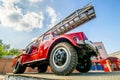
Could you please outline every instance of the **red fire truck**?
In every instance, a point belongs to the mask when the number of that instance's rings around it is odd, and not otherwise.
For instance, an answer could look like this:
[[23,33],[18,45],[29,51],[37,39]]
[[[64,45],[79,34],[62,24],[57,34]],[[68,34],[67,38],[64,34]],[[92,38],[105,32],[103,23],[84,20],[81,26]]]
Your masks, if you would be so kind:
[[89,40],[83,32],[78,32],[74,33],[66,34],[65,33],[87,22],[95,18],[96,17],[95,14],[94,7],[90,4],[78,10],[77,10],[71,14],[63,20],[50,29],[40,36],[34,41],[29,44],[25,49],[21,55],[14,58],[13,63],[13,65],[12,65],[14,69],[13,72],[15,74],[24,73],[26,67],[30,67],[33,68],[37,67],[39,73],[43,72],[47,72],[46,71],[49,64],[51,68],[54,73],[58,75],[68,75],[75,69],[79,71],[80,72],[84,73],[89,71],[91,67],[91,58],[92,56],[96,56],[98,55],[98,51],[96,46],[93,45],[92,41]]

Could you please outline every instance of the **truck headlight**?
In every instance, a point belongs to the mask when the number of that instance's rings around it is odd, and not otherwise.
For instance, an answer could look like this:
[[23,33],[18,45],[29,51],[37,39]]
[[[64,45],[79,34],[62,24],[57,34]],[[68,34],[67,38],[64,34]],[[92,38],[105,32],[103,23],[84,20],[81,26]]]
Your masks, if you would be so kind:
[[79,41],[78,37],[74,37],[73,39],[77,42]]

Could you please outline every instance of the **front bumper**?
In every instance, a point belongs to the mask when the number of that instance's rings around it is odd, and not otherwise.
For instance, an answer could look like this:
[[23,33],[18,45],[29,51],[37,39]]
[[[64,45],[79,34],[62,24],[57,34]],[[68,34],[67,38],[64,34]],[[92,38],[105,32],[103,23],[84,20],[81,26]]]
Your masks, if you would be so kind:
[[12,67],[14,67],[16,63],[19,58],[20,57],[15,57],[12,62]]
[[79,40],[81,41],[77,41],[77,44],[81,46],[82,45],[87,47],[92,50],[98,55],[99,55],[98,48],[94,45],[92,41],[86,40]]

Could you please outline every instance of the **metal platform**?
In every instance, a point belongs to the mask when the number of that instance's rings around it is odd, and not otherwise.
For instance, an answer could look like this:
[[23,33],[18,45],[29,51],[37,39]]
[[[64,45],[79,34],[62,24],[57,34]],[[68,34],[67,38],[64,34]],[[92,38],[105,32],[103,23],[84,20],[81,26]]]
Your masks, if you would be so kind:
[[56,75],[53,73],[38,73],[40,74],[36,73],[32,73],[18,74],[14,74],[10,73],[6,74],[4,80],[120,80],[120,72],[111,72],[107,73],[103,72],[90,72],[86,73],[83,73],[85,74],[79,73],[72,73],[71,75],[67,76],[60,76]]

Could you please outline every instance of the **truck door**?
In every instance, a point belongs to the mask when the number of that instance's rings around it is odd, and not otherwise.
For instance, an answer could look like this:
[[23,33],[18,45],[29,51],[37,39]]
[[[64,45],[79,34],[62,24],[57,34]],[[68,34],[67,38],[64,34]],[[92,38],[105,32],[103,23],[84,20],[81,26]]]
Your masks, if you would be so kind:
[[52,37],[50,33],[45,35],[44,35],[41,43],[39,47],[39,56],[43,58],[46,58],[48,49],[52,41]]

